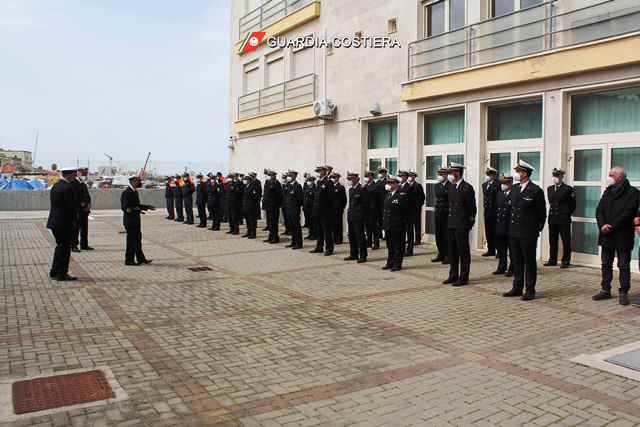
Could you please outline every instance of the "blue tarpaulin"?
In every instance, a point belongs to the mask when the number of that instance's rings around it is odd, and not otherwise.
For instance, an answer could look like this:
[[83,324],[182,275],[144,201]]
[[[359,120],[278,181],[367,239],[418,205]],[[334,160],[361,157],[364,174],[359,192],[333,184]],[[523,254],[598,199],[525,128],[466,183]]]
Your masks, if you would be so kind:
[[29,191],[34,190],[34,186],[29,181],[20,179],[16,179],[7,181],[0,185],[0,191]]

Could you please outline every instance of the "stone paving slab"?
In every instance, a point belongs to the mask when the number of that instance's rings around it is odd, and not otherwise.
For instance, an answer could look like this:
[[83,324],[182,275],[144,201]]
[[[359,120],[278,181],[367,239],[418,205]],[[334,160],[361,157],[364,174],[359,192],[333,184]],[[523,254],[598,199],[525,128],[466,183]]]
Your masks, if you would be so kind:
[[[48,270],[54,243],[41,218],[0,219],[0,380],[107,366],[129,397],[125,401],[51,414],[39,414],[0,426],[37,425],[200,426],[417,425],[640,425],[640,388],[638,382],[571,362],[573,357],[639,341],[640,309],[620,306],[614,301],[594,302],[589,298],[598,288],[599,270],[584,268],[565,270],[540,268],[539,280],[541,298],[531,303],[501,298],[500,293],[510,287],[510,279],[491,275],[496,260],[474,256],[470,286],[459,290],[442,284],[449,267],[429,262],[435,251],[430,245],[419,246],[401,274],[381,271],[387,251],[372,251],[367,265],[343,262],[349,247],[340,244],[332,257],[309,254],[315,243],[306,241],[304,251],[287,250],[288,236],[278,245],[262,244],[263,232],[254,241],[198,228],[167,221],[159,214],[143,217],[143,238],[146,254],[155,260],[151,266],[124,267],[121,217],[96,214],[90,224],[90,243],[97,251],[72,254],[72,270],[81,280],[63,284],[49,279]],[[210,267],[211,271],[191,272],[194,266]]]

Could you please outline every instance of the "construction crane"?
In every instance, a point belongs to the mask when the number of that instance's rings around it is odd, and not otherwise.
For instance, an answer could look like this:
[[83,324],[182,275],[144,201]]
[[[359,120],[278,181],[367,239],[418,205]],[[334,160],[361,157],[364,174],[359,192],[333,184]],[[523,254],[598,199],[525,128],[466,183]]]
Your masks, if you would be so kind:
[[109,159],[110,163],[109,162],[109,167],[111,172],[109,173],[113,173],[113,157],[105,153],[104,155]]

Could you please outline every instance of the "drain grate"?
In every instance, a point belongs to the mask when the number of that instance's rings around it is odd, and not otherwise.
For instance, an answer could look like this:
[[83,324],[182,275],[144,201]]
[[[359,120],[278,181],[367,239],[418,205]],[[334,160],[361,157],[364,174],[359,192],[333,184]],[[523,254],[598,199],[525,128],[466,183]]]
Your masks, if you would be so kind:
[[636,371],[640,371],[640,349],[627,352],[605,359],[604,361]]
[[103,400],[116,397],[102,371],[94,371],[69,374],[29,380],[19,381],[12,384],[13,403],[15,414],[22,414]]
[[187,268],[191,271],[196,272],[213,271],[210,267],[202,266],[200,267],[193,267]]

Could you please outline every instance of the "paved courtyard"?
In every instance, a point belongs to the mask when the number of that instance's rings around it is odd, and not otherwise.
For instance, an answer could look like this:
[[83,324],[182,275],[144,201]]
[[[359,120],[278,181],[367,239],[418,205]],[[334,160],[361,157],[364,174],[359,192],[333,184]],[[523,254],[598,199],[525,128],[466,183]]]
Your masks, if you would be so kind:
[[[477,425],[640,425],[640,383],[571,362],[574,357],[640,341],[640,308],[619,306],[615,300],[594,304],[590,297],[598,288],[599,271],[587,268],[540,270],[541,298],[531,303],[499,297],[509,286],[509,279],[491,276],[496,260],[474,258],[471,287],[454,288],[440,284],[447,274],[446,267],[429,263],[434,249],[422,245],[400,274],[381,271],[386,251],[371,252],[369,264],[344,263],[348,245],[339,246],[335,257],[325,257],[287,249],[282,245],[269,245],[170,222],[158,215],[145,216],[143,228],[146,255],[155,261],[150,267],[124,267],[121,217],[104,215],[90,221],[91,243],[97,251],[73,254],[72,273],[81,279],[71,284],[49,280],[48,273],[53,242],[41,219],[0,219],[0,381],[107,366],[128,397],[119,402],[30,417],[2,425],[106,426],[160,425],[331,426]],[[208,271],[191,272],[190,267],[210,267]]]

